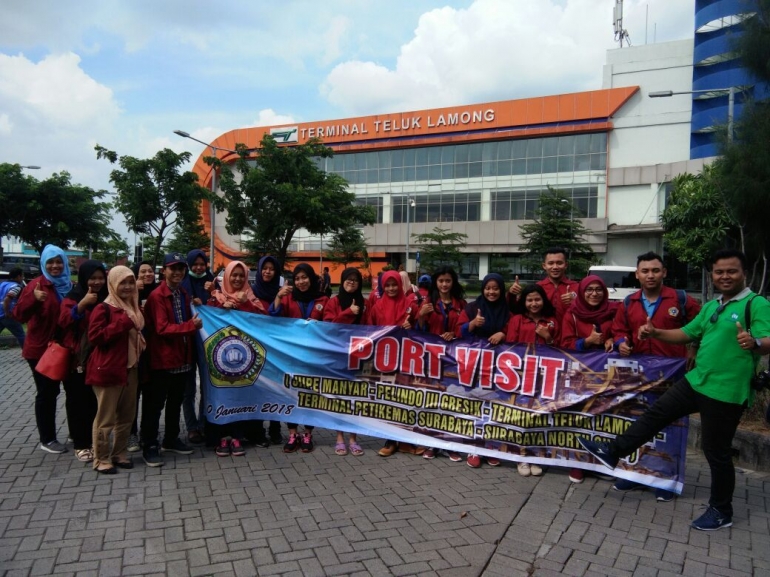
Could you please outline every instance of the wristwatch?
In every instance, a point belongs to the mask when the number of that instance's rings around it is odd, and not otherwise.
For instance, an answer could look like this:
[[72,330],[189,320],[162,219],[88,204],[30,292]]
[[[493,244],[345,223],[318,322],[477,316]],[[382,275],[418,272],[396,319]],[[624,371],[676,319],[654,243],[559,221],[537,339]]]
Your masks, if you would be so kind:
[[757,338],[755,338],[754,343],[754,350],[761,348],[762,344],[761,339]]

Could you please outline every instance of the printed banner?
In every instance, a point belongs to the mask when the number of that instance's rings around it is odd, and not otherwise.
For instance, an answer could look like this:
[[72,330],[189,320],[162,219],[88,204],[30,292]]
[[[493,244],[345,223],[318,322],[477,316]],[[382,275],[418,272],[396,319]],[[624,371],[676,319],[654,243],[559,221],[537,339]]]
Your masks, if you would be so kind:
[[[449,343],[431,334],[394,328],[347,325],[269,317],[204,306],[196,309],[204,323],[197,344],[209,368],[205,387],[207,419],[218,424],[250,419],[277,420],[357,433],[423,446],[504,459],[609,472],[581,449],[578,438],[609,440],[621,433],[684,373],[684,359],[649,356],[622,357],[601,352],[576,353],[544,346],[500,344],[496,348],[481,340],[457,340]],[[680,493],[683,488],[688,419],[681,419],[663,430],[655,439],[620,463],[612,475]]]

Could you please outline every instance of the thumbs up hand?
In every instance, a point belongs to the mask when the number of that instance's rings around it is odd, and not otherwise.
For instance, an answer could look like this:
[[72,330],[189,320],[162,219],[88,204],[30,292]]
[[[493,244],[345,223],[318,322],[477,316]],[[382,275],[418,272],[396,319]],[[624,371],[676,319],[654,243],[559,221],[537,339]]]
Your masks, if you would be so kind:
[[633,348],[629,342],[628,343],[628,338],[624,337],[622,342],[618,345],[618,351],[621,356],[630,356],[633,350]]
[[203,325],[202,321],[199,317],[198,313],[196,313],[192,319],[194,325],[196,330],[197,330],[201,329]]
[[751,334],[743,328],[740,322],[736,322],[737,336],[737,340],[740,347],[745,350],[752,350],[755,346],[755,341]]
[[651,337],[655,337],[656,331],[655,327],[651,324],[651,319],[648,315],[646,323],[639,328],[638,335],[638,339],[643,340]]
[[96,304],[98,296],[96,292],[89,286],[87,294],[82,298],[81,302],[85,307],[89,307]]
[[47,292],[46,291],[41,289],[36,286],[35,286],[33,290],[34,296],[36,301],[42,302],[46,300],[47,296]]
[[509,290],[510,293],[515,295],[519,295],[522,291],[522,287],[519,281],[519,276],[517,275],[516,274],[514,282],[511,286]]
[[478,310],[477,313],[476,317],[470,322],[470,328],[474,329],[483,326],[485,323],[485,319],[482,315],[480,310]]

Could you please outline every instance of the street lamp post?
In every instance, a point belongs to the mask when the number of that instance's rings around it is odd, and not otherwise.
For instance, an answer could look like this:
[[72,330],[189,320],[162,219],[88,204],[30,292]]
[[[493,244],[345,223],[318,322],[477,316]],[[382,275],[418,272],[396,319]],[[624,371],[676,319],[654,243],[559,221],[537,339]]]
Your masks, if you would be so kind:
[[[210,268],[214,271],[215,247],[215,226],[216,210],[212,201],[209,203],[210,213],[211,230],[210,239]],[[229,149],[214,146],[194,137],[187,132],[180,130],[174,130],[173,132],[181,137],[188,138],[210,148],[212,152],[212,156],[216,156],[216,151],[219,150],[238,154],[237,151]],[[213,195],[216,195],[217,186],[216,177],[216,167],[212,165],[212,169],[211,190]]]
[[647,95],[651,98],[659,98],[670,97],[676,95],[681,95],[706,94],[713,93],[715,97],[727,92],[728,96],[728,135],[728,142],[732,142],[734,138],[734,109],[736,86],[731,86],[727,88],[717,88],[686,91],[659,91],[651,92]]
[[410,208],[415,206],[415,202],[413,198],[407,195],[406,200],[407,200],[406,207],[406,241],[405,246],[406,250],[405,257],[405,269],[408,273],[409,257],[410,229]]

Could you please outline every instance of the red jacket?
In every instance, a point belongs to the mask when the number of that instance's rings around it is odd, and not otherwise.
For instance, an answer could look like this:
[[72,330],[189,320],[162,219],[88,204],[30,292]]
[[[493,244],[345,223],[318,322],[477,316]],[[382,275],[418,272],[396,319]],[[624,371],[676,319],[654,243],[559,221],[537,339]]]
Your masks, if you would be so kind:
[[[638,337],[638,328],[646,323],[647,315],[641,299],[643,291],[639,290],[628,298],[628,311],[623,302],[618,309],[612,325],[612,337],[616,347],[624,336],[632,346],[634,354],[648,354],[672,357],[684,357],[688,354],[685,345],[670,344],[657,339],[647,339],[640,341]],[[654,326],[661,329],[675,329],[680,328],[689,322],[699,313],[702,305],[688,295],[686,299],[684,315],[681,314],[679,297],[675,289],[663,286],[661,290],[660,302],[651,319]]]
[[[434,306],[434,310],[425,320],[424,329],[430,333],[436,335],[441,335],[447,332],[455,333],[456,328],[461,315],[467,305],[466,301],[453,299],[451,304],[449,310],[445,309],[443,303]],[[424,301],[429,303],[429,300]]]
[[150,359],[150,369],[155,370],[172,370],[193,363],[194,336],[196,331],[192,318],[189,295],[180,287],[183,303],[184,316],[188,319],[180,323],[176,323],[173,308],[173,295],[166,282],[162,282],[148,297],[145,305],[144,312],[146,322],[147,346]]
[[315,299],[311,305],[312,309],[307,317],[303,313],[299,303],[293,299],[292,294],[291,293],[281,298],[281,304],[277,310],[272,304],[269,310],[271,316],[278,316],[291,318],[304,319],[308,318],[320,321],[323,320],[324,309],[329,300],[327,296],[321,296]]
[[554,285],[549,277],[540,281],[537,284],[544,288],[546,294],[549,300],[553,305],[556,311],[556,319],[561,323],[563,317],[569,305],[562,304],[561,296],[570,293],[577,293],[579,287],[579,283],[563,276],[558,285]]
[[135,325],[122,308],[117,308],[107,305],[97,305],[94,309],[89,320],[88,337],[93,347],[87,361],[86,384],[94,386],[126,386],[128,379],[128,358],[129,332]]
[[[27,323],[27,333],[22,353],[24,359],[37,361],[42,356],[49,342],[53,338],[58,323],[60,308],[60,299],[52,283],[43,276],[34,279],[23,289],[13,310],[13,316],[18,322]],[[36,301],[33,290],[37,287],[49,294],[44,301]]]
[[540,319],[536,324],[528,315],[519,314],[512,317],[508,324],[505,342],[514,343],[539,344],[549,344],[541,337],[537,335],[535,331],[538,325],[543,325],[547,326],[552,338],[551,346],[559,342],[559,322],[554,318],[548,317]]
[[368,324],[374,326],[394,326],[401,327],[407,319],[414,329],[416,316],[419,306],[417,302],[415,293],[411,292],[405,296],[408,302],[405,313],[397,324],[387,324],[383,318],[381,307],[385,305],[378,306],[380,302],[386,302],[384,296],[377,300],[373,306],[368,310]]
[[[327,302],[323,312],[323,321],[344,324],[353,324],[356,316],[349,308],[342,310],[339,300],[339,296],[335,295]],[[364,325],[368,324],[368,306],[364,304],[364,309],[359,324]]]
[[595,325],[576,318],[575,314],[567,312],[563,317],[561,326],[560,347],[565,349],[578,350],[586,350],[586,348],[603,348],[606,340],[612,336],[612,318],[598,325],[602,334],[602,343],[598,345],[586,347],[581,343],[577,343],[590,336],[594,329]]
[[[455,335],[459,338],[477,338],[477,335],[469,330],[469,326],[470,322],[476,315],[478,308],[474,303],[471,303],[472,313],[470,317],[465,309],[461,312],[455,326]],[[500,332],[507,334],[512,317],[513,316],[509,313],[505,322]]]

